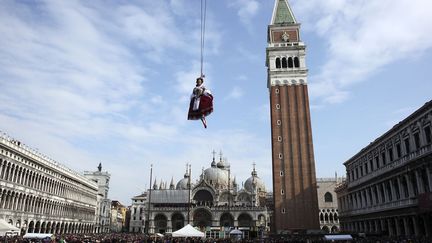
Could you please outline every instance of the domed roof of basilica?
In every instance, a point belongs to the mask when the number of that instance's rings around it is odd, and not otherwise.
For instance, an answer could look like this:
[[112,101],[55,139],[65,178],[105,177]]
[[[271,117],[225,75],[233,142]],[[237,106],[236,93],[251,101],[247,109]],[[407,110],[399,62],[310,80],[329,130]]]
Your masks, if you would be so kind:
[[188,189],[188,180],[190,179],[186,178],[181,179],[177,184],[176,187],[177,190],[184,190]]
[[188,186],[189,178],[189,174],[186,168],[186,173],[184,174],[184,178],[179,181],[176,186],[177,191],[178,190],[182,190],[189,189]]
[[[204,180],[210,184],[210,185],[218,187],[226,188],[228,187],[229,179],[229,172],[228,170],[229,166],[226,162],[221,159],[218,163],[215,162],[215,158],[213,156],[213,160],[211,164],[211,167],[204,170],[202,175]],[[231,180],[231,186],[233,186],[235,182],[234,180]]]
[[228,169],[229,167],[229,165],[227,161],[225,160],[227,159],[223,160],[222,159],[216,164],[217,168],[224,169]]
[[257,176],[257,173],[254,166],[253,170],[251,174],[251,177],[248,178],[244,184],[245,191],[246,190],[250,192],[253,192],[255,187],[257,190],[257,192],[266,192],[265,185],[262,179]]

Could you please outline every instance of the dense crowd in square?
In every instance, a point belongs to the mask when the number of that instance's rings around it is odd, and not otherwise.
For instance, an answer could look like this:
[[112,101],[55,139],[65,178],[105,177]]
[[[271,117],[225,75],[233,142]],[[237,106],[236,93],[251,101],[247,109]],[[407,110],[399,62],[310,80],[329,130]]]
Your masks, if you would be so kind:
[[190,237],[184,238],[174,238],[169,236],[161,237],[153,237],[142,234],[120,233],[106,233],[104,234],[83,234],[79,235],[75,234],[69,234],[54,236],[53,238],[39,239],[25,239],[21,236],[16,236],[5,238],[0,236],[0,242],[15,243],[29,243],[33,242],[48,243],[226,243],[230,242],[249,243],[255,242],[276,243],[281,243],[285,242],[294,243],[314,243],[337,242],[373,243],[428,243],[432,242],[432,237],[398,237],[376,236],[366,236],[362,237],[354,236],[352,240],[329,241],[324,240],[322,235],[287,235],[270,237],[266,237],[262,239],[243,239],[235,240],[227,238],[223,239],[205,238],[194,238]]

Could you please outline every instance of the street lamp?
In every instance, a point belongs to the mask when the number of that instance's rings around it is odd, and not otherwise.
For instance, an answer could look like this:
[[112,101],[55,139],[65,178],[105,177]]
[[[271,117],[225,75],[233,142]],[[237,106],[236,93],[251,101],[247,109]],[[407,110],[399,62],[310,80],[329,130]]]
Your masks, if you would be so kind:
[[148,199],[147,202],[147,216],[145,222],[146,220],[145,226],[147,235],[148,233],[149,235],[150,221],[150,213],[151,195],[151,190],[152,174],[153,164],[151,164],[150,176],[149,191],[147,199]]

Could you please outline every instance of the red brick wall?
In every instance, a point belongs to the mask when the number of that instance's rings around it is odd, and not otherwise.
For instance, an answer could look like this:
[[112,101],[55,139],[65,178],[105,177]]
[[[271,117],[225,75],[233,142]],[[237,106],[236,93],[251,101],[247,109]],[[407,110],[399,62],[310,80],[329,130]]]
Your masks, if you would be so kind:
[[[308,98],[307,85],[286,85],[284,86],[273,86],[270,93],[271,115],[272,143],[273,188],[275,208],[274,216],[276,232],[283,230],[310,229],[319,229],[317,192],[311,128],[311,124]],[[277,125],[278,118],[282,121],[281,126]],[[280,213],[283,207],[286,211],[285,214]],[[275,88],[279,88],[279,94],[275,93]],[[278,136],[282,136],[282,142],[278,141]],[[283,158],[279,159],[279,153],[283,153]],[[276,104],[280,104],[280,109],[276,109]],[[286,192],[281,196],[281,188]],[[280,176],[281,169],[284,173],[284,176]]]

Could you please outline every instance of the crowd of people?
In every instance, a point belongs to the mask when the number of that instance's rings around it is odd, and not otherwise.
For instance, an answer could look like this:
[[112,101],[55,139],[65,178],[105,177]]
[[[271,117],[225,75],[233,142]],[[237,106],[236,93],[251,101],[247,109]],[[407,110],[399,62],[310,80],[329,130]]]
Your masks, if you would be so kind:
[[[108,234],[86,234],[78,235],[72,234],[58,235],[51,238],[39,239],[25,239],[21,236],[16,236],[5,238],[0,236],[0,242],[15,243],[33,243],[31,242],[39,243],[224,243],[233,242],[250,243],[254,242],[273,243],[291,242],[292,243],[319,243],[330,242],[324,240],[322,236],[298,235],[289,235],[273,237],[266,237],[262,239],[242,239],[238,240],[226,239],[200,238],[175,238],[167,236],[165,237],[153,237],[142,234],[120,233],[110,233]],[[432,243],[432,238],[424,237],[415,238],[397,237],[375,236],[368,236],[366,237],[355,237],[351,240],[347,241],[337,241],[337,242],[374,243]]]

